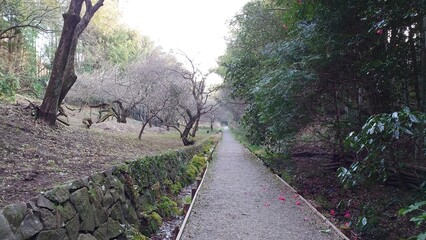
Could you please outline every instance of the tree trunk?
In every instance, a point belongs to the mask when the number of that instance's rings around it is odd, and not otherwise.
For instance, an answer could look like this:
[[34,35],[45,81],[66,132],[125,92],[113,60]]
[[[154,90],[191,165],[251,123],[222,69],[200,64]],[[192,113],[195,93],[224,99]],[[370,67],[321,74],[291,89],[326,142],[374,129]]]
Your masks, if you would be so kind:
[[71,47],[73,36],[74,38],[74,32],[80,20],[80,11],[84,0],[80,0],[78,1],[71,1],[69,11],[63,15],[64,23],[58,48],[57,48],[54,59],[50,77],[43,102],[40,108],[39,117],[50,125],[55,125],[58,110],[60,94],[62,89],[63,77]]
[[189,134],[191,129],[192,128],[187,126],[189,125],[187,125],[181,135],[182,143],[183,141],[184,146],[188,146],[193,144],[194,142],[194,141],[189,139]]
[[188,121],[183,132],[182,132],[181,136],[184,146],[186,146],[194,144],[194,141],[189,139],[190,135],[190,132],[192,128],[199,118],[199,116],[195,116],[195,117],[190,116]]
[[[63,14],[64,23],[58,48],[56,50],[51,74],[43,102],[40,108],[39,117],[50,125],[55,125],[58,108],[68,92],[77,79],[75,74],[74,63],[75,52],[77,47],[78,39],[81,34],[87,26],[94,14],[103,4],[103,0],[99,0],[93,7],[90,0],[71,0],[68,11],[67,13]],[[85,13],[81,18],[82,4],[85,3]]]
[[149,120],[145,122],[143,123],[145,124],[143,124],[138,136],[138,138],[140,141],[145,128],[149,122]]
[[144,131],[145,127],[149,124],[151,124],[151,120],[155,117],[157,116],[155,115],[151,115],[144,123],[141,129],[139,134],[138,139],[141,140],[141,137]]
[[198,117],[195,122],[195,124],[192,130],[193,130],[191,136],[194,137],[196,136],[196,132],[198,131],[199,121],[200,121],[200,117]]

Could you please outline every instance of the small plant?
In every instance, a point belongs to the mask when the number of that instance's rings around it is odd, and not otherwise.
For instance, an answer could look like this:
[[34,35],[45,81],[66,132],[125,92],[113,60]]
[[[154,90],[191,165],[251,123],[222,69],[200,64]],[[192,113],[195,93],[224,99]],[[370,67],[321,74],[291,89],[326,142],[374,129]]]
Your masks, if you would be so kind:
[[367,205],[362,208],[361,214],[356,222],[356,228],[361,232],[365,232],[371,230],[372,232],[379,222],[378,215],[377,211],[372,207],[368,205]]
[[149,238],[140,233],[138,230],[130,226],[126,229],[125,236],[126,234],[126,239],[139,240],[149,240]]
[[[407,208],[404,208],[400,209],[399,214],[402,215],[406,215],[409,213],[417,213],[417,215],[412,217],[410,221],[415,223],[417,227],[418,227],[426,222],[426,201],[422,201],[414,203]],[[426,232],[422,232],[417,236],[409,239],[426,240]]]
[[192,200],[191,196],[187,196],[183,199],[183,203],[186,204],[190,204]]

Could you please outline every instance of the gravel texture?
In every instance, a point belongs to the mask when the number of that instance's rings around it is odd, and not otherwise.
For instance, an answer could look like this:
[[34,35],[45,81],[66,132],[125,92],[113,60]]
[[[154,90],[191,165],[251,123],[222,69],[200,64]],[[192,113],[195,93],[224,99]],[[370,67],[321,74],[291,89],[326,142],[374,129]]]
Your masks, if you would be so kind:
[[318,217],[289,189],[284,185],[258,160],[246,149],[233,138],[229,131],[224,131],[223,138],[217,147],[217,155],[210,166],[203,185],[201,189],[181,239],[210,239],[214,240],[237,239],[284,239],[288,240],[295,239],[299,240],[306,239],[338,239]]

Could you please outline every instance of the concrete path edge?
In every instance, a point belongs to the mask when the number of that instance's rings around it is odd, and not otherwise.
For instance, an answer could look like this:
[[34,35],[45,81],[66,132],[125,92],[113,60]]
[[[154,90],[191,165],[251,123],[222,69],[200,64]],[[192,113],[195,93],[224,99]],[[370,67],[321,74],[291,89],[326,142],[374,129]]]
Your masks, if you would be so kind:
[[[274,174],[284,185],[291,189],[291,191],[298,195],[301,200],[319,217],[330,227],[331,227],[338,236],[345,240],[351,240],[344,234],[332,223],[322,214],[308,201],[302,196],[290,185],[279,176],[280,175]],[[247,148],[252,155],[259,161],[263,163],[263,161],[248,148]]]
[[207,165],[206,168],[202,177],[202,179],[195,193],[189,208],[187,213],[181,226],[180,227],[179,232],[176,238],[176,240],[180,240],[183,233],[185,227],[189,218],[194,204],[200,189],[201,189],[202,186],[205,178],[206,173],[207,174],[209,164],[207,161]]

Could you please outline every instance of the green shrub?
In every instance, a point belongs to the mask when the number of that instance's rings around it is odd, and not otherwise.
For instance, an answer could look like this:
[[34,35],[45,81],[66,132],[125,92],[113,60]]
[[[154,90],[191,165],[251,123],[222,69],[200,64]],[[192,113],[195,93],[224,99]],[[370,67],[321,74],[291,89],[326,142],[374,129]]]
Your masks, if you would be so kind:
[[424,140],[426,133],[426,113],[412,112],[407,108],[401,111],[388,114],[382,114],[374,115],[368,119],[358,134],[351,132],[345,142],[346,148],[355,151],[358,157],[359,161],[355,161],[349,168],[340,167],[338,176],[341,182],[348,186],[353,186],[362,182],[386,181],[390,172],[394,167],[397,170],[402,167],[410,161],[419,161],[425,158],[426,150]]
[[0,100],[3,99],[13,99],[19,86],[19,81],[15,76],[8,74],[4,74],[0,72]]
[[179,194],[180,190],[181,192],[182,186],[180,182],[175,182],[177,183],[172,184],[170,188],[171,193],[174,195],[175,195]]
[[201,172],[206,166],[207,162],[206,157],[198,155],[196,155],[192,158],[191,162],[196,168],[197,166],[198,172]]
[[170,217],[175,216],[179,213],[179,210],[177,206],[177,203],[166,196],[162,196],[159,203],[157,205],[157,209],[159,214],[164,217],[166,218]]
[[150,227],[153,233],[159,229],[163,222],[162,221],[162,217],[156,212],[152,212],[149,217]]

